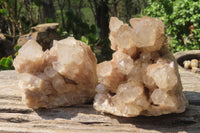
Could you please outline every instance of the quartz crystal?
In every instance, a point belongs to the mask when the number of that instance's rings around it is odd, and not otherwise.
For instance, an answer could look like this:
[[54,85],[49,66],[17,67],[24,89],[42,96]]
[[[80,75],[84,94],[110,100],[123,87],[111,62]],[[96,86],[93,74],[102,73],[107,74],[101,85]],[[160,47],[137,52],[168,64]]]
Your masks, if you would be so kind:
[[140,18],[134,18],[130,20],[131,27],[127,24],[124,23],[115,17],[112,17],[110,21],[110,32],[111,47],[114,51],[112,60],[103,62],[97,65],[97,72],[99,84],[96,88],[96,94],[94,102],[94,108],[99,111],[113,114],[114,115],[128,117],[134,117],[139,115],[154,116],[172,113],[180,113],[184,111],[188,104],[188,103],[182,91],[182,87],[176,61],[173,56],[169,51],[165,42],[164,27],[163,23],[159,19],[146,17]]
[[91,50],[87,45],[80,41],[75,40],[73,37],[67,37],[69,38],[58,41],[53,41],[53,46],[50,50],[42,51],[42,47],[34,40],[30,40],[20,49],[18,54],[13,63],[16,71],[19,73],[19,84],[20,88],[24,91],[23,99],[28,107],[35,109],[42,107],[47,108],[51,108],[59,106],[67,106],[71,105],[84,103],[89,102],[94,98],[95,94],[95,88],[98,82],[97,80],[96,67],[97,61],[95,56]]

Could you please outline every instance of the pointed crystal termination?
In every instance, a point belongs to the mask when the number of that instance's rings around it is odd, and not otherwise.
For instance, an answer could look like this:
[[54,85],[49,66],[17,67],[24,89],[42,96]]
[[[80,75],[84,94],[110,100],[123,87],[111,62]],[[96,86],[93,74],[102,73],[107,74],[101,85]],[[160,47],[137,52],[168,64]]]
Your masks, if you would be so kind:
[[182,91],[182,87],[176,61],[172,54],[169,51],[165,44],[164,25],[159,19],[145,17],[141,18],[134,18],[130,20],[131,27],[114,17],[110,20],[110,26],[111,34],[110,32],[111,48],[116,51],[113,55],[113,60],[103,62],[97,65],[97,73],[100,84],[96,88],[97,95],[96,93],[94,104],[94,108],[99,111],[113,114],[114,115],[128,117],[134,117],[140,115],[151,116],[155,116],[172,113],[180,113],[184,111],[188,104],[188,103]]
[[54,41],[53,47],[49,50],[43,52],[41,46],[33,40],[28,41],[20,50],[18,55],[14,61],[14,65],[16,70],[19,74],[20,81],[19,84],[20,88],[24,91],[23,99],[27,106],[31,108],[36,109],[42,107],[47,108],[51,108],[59,106],[68,106],[76,104],[86,103],[91,101],[95,95],[95,88],[97,84],[97,76],[96,71],[97,61],[95,56],[91,50],[87,45],[80,41],[75,40],[73,37],[69,37],[69,38],[58,41]]
[[122,24],[123,26],[123,22],[121,21],[116,17],[111,17],[110,21],[109,28],[111,32],[110,33],[109,38],[111,42],[111,49],[116,50],[117,50],[117,45],[115,40],[116,36],[116,33],[118,29],[119,29]]
[[133,28],[132,37],[133,41],[134,40],[136,47],[141,48],[142,51],[148,52],[152,52],[158,50],[162,47],[163,42],[165,38],[164,33],[164,25],[161,20],[159,20],[155,18],[144,17],[142,18],[134,18],[130,19],[130,23]]
[[13,63],[14,66],[17,72],[18,71],[20,73],[25,73],[23,72],[32,73],[42,71],[43,67],[44,69],[43,63],[44,65],[44,54],[42,50],[42,47],[34,40],[29,40],[18,52],[18,54]]

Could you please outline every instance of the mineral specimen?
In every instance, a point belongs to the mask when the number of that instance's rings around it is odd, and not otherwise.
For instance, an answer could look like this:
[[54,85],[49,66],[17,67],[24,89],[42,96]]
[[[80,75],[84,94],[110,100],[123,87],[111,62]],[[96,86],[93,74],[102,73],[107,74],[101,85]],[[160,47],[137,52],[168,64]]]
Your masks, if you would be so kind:
[[183,62],[184,68],[188,69],[191,68],[191,61],[187,60]]
[[95,93],[95,88],[97,84],[97,80],[96,67],[97,61],[95,56],[87,45],[80,41],[75,40],[72,36],[68,38],[63,40],[58,41],[54,41],[53,47],[50,50],[42,51],[42,47],[34,40],[30,40],[19,50],[18,54],[13,63],[16,70],[19,74],[19,78],[20,80],[19,85],[24,91],[23,99],[28,107],[35,109],[42,107],[47,108],[51,108],[59,106],[67,106],[71,105],[84,103],[89,102],[94,99]]
[[113,55],[113,60],[103,62],[97,65],[97,73],[100,84],[96,88],[97,95],[96,93],[94,104],[94,108],[99,111],[113,114],[119,116],[132,117],[140,115],[155,116],[171,113],[180,113],[184,111],[188,103],[182,91],[182,87],[177,67],[177,64],[173,56],[169,51],[165,42],[164,27],[163,22],[157,19],[145,17],[141,18],[134,18],[130,20],[131,27],[114,17],[112,17],[110,23],[110,31],[111,48],[116,51]]
[[192,59],[191,62],[191,67],[193,68],[194,67],[198,67],[198,65],[199,61],[196,59]]
[[190,60],[192,61],[188,60],[186,60],[183,62],[184,68],[185,68],[189,70],[191,70],[191,72],[200,73],[200,64],[199,60],[195,59]]

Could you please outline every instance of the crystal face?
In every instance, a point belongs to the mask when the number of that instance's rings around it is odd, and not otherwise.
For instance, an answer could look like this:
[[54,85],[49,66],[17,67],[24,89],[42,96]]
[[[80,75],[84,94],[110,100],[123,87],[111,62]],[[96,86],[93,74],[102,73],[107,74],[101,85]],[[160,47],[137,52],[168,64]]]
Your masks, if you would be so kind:
[[97,65],[97,71],[98,79],[100,84],[96,87],[96,94],[94,102],[94,108],[99,111],[113,114],[114,115],[128,117],[134,117],[139,115],[154,116],[171,113],[180,113],[184,111],[188,103],[182,91],[182,87],[176,61],[173,56],[169,51],[165,44],[164,25],[159,19],[145,17],[141,18],[134,18],[130,20],[131,27],[114,17],[112,17],[110,23],[110,33],[111,47],[115,52],[112,60],[103,62]]
[[95,92],[95,88],[97,84],[97,80],[96,67],[97,61],[95,56],[91,50],[87,45],[80,41],[75,40],[73,37],[69,37],[69,38],[58,41],[54,41],[53,47],[49,50],[43,52],[41,46],[37,42],[33,40],[29,40],[20,50],[17,56],[14,61],[14,66],[19,75],[20,82],[19,83],[20,88],[24,91],[23,99],[28,107],[35,109],[42,107],[49,108],[60,106],[67,106],[71,105],[84,103],[89,102],[94,99]]

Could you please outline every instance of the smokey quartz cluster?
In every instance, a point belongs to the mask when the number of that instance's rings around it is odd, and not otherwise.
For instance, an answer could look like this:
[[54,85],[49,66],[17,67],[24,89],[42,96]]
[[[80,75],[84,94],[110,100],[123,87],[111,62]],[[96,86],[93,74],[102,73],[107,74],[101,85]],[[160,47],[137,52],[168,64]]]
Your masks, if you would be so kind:
[[145,17],[141,18],[134,18],[130,19],[130,25],[125,24],[116,17],[112,17],[109,26],[111,32],[109,37],[111,41],[111,47],[115,52],[111,61],[106,61],[97,65],[97,73],[100,84],[96,88],[97,95],[96,93],[94,104],[94,108],[99,111],[113,114],[119,116],[132,117],[140,115],[155,116],[171,113],[180,113],[184,111],[187,105],[187,101],[182,91],[182,87],[179,74],[177,69],[177,65],[173,56],[169,51],[165,42],[164,26],[161,20],[154,18]]
[[24,91],[23,99],[28,107],[35,109],[42,107],[47,108],[51,108],[59,106],[67,106],[77,104],[85,103],[90,101],[94,99],[95,93],[95,88],[98,82],[97,80],[96,67],[97,61],[95,56],[91,50],[87,45],[80,41],[75,40],[73,37],[69,37],[63,40],[53,42],[53,46],[50,50],[42,51],[42,47],[34,40],[30,40],[19,50],[18,54],[13,63],[16,71],[19,73],[19,78],[20,80],[19,85]]

